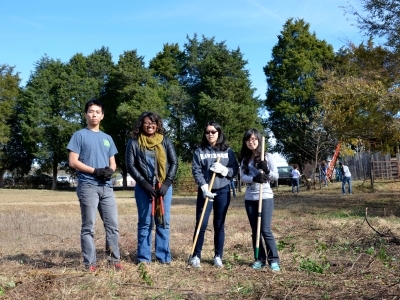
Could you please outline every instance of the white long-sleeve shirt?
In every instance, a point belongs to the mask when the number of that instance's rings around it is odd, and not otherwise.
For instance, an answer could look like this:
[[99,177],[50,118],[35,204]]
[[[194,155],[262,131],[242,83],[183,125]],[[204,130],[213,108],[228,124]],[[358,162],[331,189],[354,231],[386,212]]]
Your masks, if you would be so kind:
[[351,174],[349,168],[347,167],[349,166],[343,165],[343,170],[345,178],[346,177],[351,177]]
[[[254,201],[259,200],[260,188],[260,184],[253,182],[253,177],[257,175],[259,171],[254,164],[254,160],[249,161],[249,173],[244,175],[243,170],[243,160],[241,163],[241,178],[242,182],[246,184],[245,200],[252,200]],[[275,161],[271,153],[267,153],[265,156],[265,161],[267,161],[270,172],[268,175],[269,177],[269,181],[263,184],[263,188],[262,199],[273,198],[273,194],[272,190],[270,186],[270,181],[278,181],[279,175]]]

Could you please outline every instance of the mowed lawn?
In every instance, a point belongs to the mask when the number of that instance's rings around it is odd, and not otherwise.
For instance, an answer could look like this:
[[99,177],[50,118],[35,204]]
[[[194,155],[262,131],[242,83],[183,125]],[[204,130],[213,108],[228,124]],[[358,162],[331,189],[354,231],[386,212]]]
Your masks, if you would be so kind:
[[[84,271],[80,248],[80,216],[79,205],[75,192],[39,190],[0,190],[0,218],[1,230],[0,253],[0,294],[2,299],[400,299],[400,182],[375,184],[375,192],[371,191],[367,183],[354,182],[354,195],[341,196],[340,183],[333,183],[329,187],[307,191],[303,189],[298,196],[292,196],[288,187],[281,187],[276,191],[273,229],[280,251],[282,272],[274,273],[267,268],[257,271],[250,268],[253,260],[250,229],[244,208],[242,192],[232,199],[226,222],[226,238],[223,270],[212,267],[213,247],[212,217],[207,231],[202,256],[202,269],[194,269],[187,266],[194,228],[195,195],[175,195],[173,201],[171,227],[171,246],[174,260],[170,266],[154,263],[145,266],[135,264],[137,239],[136,234],[137,213],[133,191],[116,191],[119,214],[122,261],[126,269],[119,273],[108,267],[104,254],[105,236],[101,219],[97,221],[95,239],[98,255],[99,270],[93,274]],[[368,215],[369,226],[365,219],[366,208]]]

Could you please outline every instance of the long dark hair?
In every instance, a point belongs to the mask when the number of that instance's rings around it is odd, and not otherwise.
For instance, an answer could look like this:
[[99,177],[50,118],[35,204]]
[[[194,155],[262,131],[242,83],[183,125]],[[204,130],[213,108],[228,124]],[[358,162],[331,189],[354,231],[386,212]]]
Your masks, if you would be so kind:
[[258,147],[256,148],[256,152],[254,158],[254,164],[258,163],[261,159],[262,146],[261,136],[260,132],[257,129],[253,128],[248,130],[244,133],[244,135],[242,141],[242,145],[239,158],[239,161],[243,162],[243,173],[248,175],[249,171],[249,170],[248,166],[252,157],[253,157],[253,150],[249,149],[247,146],[246,141],[250,139],[253,135],[258,141]]
[[156,113],[152,112],[143,112],[137,121],[131,133],[132,138],[137,138],[143,130],[143,120],[147,117],[153,122],[157,123],[157,128],[156,132],[160,134],[164,134],[164,130],[161,116]]
[[215,150],[220,151],[224,151],[228,149],[229,148],[229,144],[227,143],[225,135],[223,134],[221,126],[216,122],[214,121],[209,121],[205,126],[203,132],[201,143],[200,143],[199,147],[204,150],[206,147],[210,145],[206,137],[206,130],[208,126],[213,126],[218,132],[218,139],[215,146],[211,147]]

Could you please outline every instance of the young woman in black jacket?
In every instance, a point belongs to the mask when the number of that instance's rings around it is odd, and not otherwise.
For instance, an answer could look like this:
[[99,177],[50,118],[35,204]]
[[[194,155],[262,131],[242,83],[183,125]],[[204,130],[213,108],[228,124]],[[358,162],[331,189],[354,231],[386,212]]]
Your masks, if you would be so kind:
[[[163,196],[165,227],[156,217],[155,250],[156,259],[161,263],[170,263],[172,258],[169,245],[170,235],[170,211],[172,199],[172,183],[176,175],[178,165],[178,161],[174,147],[170,139],[164,135],[164,130],[162,120],[158,114],[151,112],[144,112],[139,118],[134,127],[132,133],[132,137],[127,144],[126,153],[126,164],[128,172],[136,182],[135,191],[135,197],[138,211],[137,248],[137,263],[143,262],[147,263],[151,262],[151,249],[152,237],[151,218],[152,200],[160,196]],[[161,184],[160,188],[155,188],[155,179]]]

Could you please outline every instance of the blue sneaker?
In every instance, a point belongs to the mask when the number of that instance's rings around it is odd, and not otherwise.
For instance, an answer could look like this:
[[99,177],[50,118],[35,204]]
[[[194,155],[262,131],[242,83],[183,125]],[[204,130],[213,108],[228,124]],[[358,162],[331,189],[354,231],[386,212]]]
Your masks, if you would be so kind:
[[257,270],[261,269],[265,267],[265,264],[260,261],[257,261],[253,263],[252,268],[256,270]]
[[272,271],[277,272],[281,271],[280,270],[280,268],[278,264],[279,263],[274,262],[272,263],[271,263],[270,267]]

